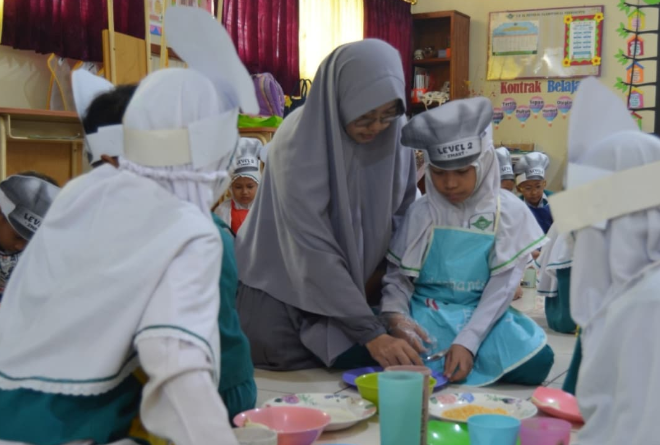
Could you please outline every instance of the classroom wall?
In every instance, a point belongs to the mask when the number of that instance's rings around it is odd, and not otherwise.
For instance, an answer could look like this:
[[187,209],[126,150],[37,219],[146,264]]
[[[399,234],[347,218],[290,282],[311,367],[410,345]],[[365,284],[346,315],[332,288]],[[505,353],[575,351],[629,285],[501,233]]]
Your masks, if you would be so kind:
[[44,109],[46,105],[50,78],[50,74],[46,65],[48,56],[39,54],[32,51],[19,51],[7,46],[0,46],[0,107]]
[[[614,89],[617,77],[626,78],[625,67],[614,58],[619,49],[625,50],[626,40],[618,35],[616,31],[620,23],[627,24],[627,15],[617,8],[618,0],[597,0],[587,3],[576,2],[567,0],[557,0],[541,2],[530,2],[526,0],[419,0],[413,8],[413,13],[418,13],[449,10],[457,10],[471,17],[470,46],[470,87],[474,95],[483,95],[491,99],[494,107],[501,107],[502,101],[505,97],[514,97],[518,104],[528,104],[530,98],[535,94],[501,94],[501,81],[486,81],[489,13],[495,11],[517,10],[522,9],[604,5],[604,34],[602,58],[601,81],[624,99],[624,94]],[[514,116],[510,119],[505,118],[494,132],[495,141],[504,143],[537,143],[537,149],[545,152],[550,156],[552,163],[549,173],[549,189],[560,190],[565,166],[568,119],[558,115],[550,127],[546,120],[539,116],[536,120],[532,116],[523,126]],[[655,35],[643,35],[646,47],[644,57],[656,55],[657,39]],[[542,80],[542,96],[546,103],[555,103],[558,97],[564,95],[575,96],[569,93],[548,93],[547,82]],[[643,131],[653,132],[654,112],[641,112]],[[658,29],[657,11],[646,9],[646,29]],[[644,82],[654,81],[656,74],[654,63],[644,62]],[[655,88],[644,88],[644,106],[654,106]]]
[[[38,54],[33,51],[14,50],[10,47],[0,45],[0,107],[16,108],[45,109],[47,104],[49,85],[51,76],[47,66],[48,55]],[[152,70],[159,69],[160,58],[154,54],[152,61]],[[182,67],[183,63],[176,60],[170,60],[170,67]]]

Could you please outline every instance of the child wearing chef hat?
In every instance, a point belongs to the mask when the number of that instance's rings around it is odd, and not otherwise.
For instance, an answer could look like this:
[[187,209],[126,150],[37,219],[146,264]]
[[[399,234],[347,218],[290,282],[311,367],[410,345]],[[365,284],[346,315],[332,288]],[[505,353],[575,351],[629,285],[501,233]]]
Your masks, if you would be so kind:
[[518,175],[516,179],[517,185],[517,189],[521,194],[523,199],[535,217],[538,223],[546,234],[553,222],[552,216],[548,202],[548,198],[552,193],[546,190],[546,171],[550,163],[548,156],[539,152],[533,152],[525,155],[517,162],[514,171]]
[[509,149],[505,147],[500,147],[495,150],[497,157],[500,169],[501,187],[511,192],[513,192],[516,186],[514,170],[513,170],[510,153]]
[[24,172],[9,177],[0,183],[0,300],[2,299],[6,286],[22,252],[39,227],[50,206],[60,189],[52,178],[36,172]]
[[[160,70],[147,76],[140,84],[125,113],[123,154],[119,158],[119,169],[106,164],[71,182],[52,207],[9,283],[0,320],[0,440],[34,445],[47,441],[53,445],[82,441],[110,443],[131,437],[131,426],[138,412],[145,427],[152,434],[178,444],[203,445],[214,442],[237,445],[219,390],[221,358],[219,330],[220,301],[219,288],[224,247],[209,208],[229,186],[229,169],[239,138],[236,125],[239,109],[251,114],[259,110],[252,82],[229,37],[213,17],[201,9],[181,7],[168,10],[165,20],[173,48],[192,67]],[[192,49],[208,62],[201,68],[185,55]],[[199,45],[201,35],[213,45],[215,57]],[[141,368],[149,379],[144,385],[135,374]],[[180,46],[176,37],[192,36]]]
[[426,195],[410,207],[401,226],[394,236],[387,257],[390,264],[384,282],[382,309],[394,334],[404,338],[421,353],[437,352],[420,350],[420,341],[410,336],[416,329],[396,329],[410,317],[437,340],[437,350],[449,350],[444,359],[427,364],[452,380],[472,386],[488,385],[497,381],[538,386],[546,378],[553,364],[554,356],[543,330],[530,318],[509,307],[519,284],[530,253],[545,243],[545,236],[531,214],[517,197],[501,188],[499,168],[494,149],[486,133],[492,119],[492,106],[486,97],[455,101],[416,116],[402,129],[402,144],[426,151],[430,163],[426,176]]
[[239,229],[246,218],[254,200],[261,179],[259,153],[262,151],[263,145],[258,139],[250,138],[241,138],[239,145],[232,176],[232,182],[230,187],[231,195],[231,199],[225,200],[216,208],[215,212],[231,229],[234,233],[238,233]]
[[85,133],[85,141],[84,146],[89,164],[93,167],[97,167],[106,162],[118,166],[117,158],[123,153],[123,132],[122,119],[126,109],[138,85],[121,85],[116,87],[108,81],[85,70],[80,69],[73,72],[72,77],[72,87],[75,105]]

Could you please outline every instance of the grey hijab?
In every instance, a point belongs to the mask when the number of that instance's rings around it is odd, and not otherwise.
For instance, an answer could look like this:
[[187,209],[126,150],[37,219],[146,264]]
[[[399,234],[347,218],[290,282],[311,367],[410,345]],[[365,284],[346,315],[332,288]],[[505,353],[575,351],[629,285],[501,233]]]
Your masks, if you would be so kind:
[[236,252],[240,280],[248,286],[262,290],[282,302],[311,313],[331,318],[374,316],[365,299],[365,284],[384,257],[396,223],[405,213],[415,196],[415,167],[413,151],[400,145],[400,133],[406,117],[400,118],[368,144],[357,144],[344,132],[345,125],[371,110],[397,98],[405,103],[404,80],[400,56],[394,48],[381,40],[370,39],[341,46],[328,56],[319,68],[305,105],[287,117],[270,144],[265,173],[252,208],[237,237]]

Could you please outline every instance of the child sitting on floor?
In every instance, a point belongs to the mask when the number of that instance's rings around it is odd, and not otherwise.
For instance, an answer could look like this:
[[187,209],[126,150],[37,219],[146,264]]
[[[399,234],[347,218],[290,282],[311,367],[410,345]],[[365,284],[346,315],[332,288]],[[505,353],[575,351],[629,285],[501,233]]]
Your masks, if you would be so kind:
[[548,156],[542,153],[536,152],[525,154],[516,165],[514,171],[518,175],[516,180],[518,191],[522,194],[522,198],[534,215],[543,232],[547,233],[553,221],[547,198],[553,193],[545,190],[546,185],[545,174],[550,162]]
[[427,194],[409,208],[402,225],[393,238],[388,255],[390,263],[384,282],[382,309],[392,334],[405,339],[421,353],[426,353],[414,333],[423,328],[437,341],[437,350],[449,350],[443,361],[430,362],[429,366],[443,372],[451,381],[473,386],[483,386],[498,381],[536,386],[545,380],[555,359],[543,330],[530,318],[509,307],[530,254],[545,242],[545,236],[520,200],[500,187],[500,176],[492,140],[485,136],[492,117],[492,105],[485,97],[452,102],[414,117],[402,130],[402,144],[427,151],[430,164],[426,178]]
[[495,150],[500,167],[501,187],[502,188],[511,192],[513,192],[515,188],[515,176],[514,171],[512,165],[510,153],[509,149],[505,147],[500,147]]
[[9,177],[0,183],[0,300],[1,300],[10,277],[18,262],[20,254],[36,231],[55,197],[60,189],[52,178],[36,172],[24,172]]
[[231,191],[231,199],[225,200],[216,208],[215,212],[231,229],[236,234],[246,218],[254,200],[258,187],[261,178],[259,161],[258,156],[263,146],[261,142],[257,139],[251,138],[241,138],[239,145],[230,189]]

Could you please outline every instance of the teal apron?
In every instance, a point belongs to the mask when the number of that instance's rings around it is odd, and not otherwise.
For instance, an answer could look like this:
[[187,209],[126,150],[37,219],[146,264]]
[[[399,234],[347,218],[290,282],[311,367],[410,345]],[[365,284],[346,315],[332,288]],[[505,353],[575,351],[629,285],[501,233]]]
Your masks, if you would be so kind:
[[[449,348],[458,334],[469,321],[481,298],[484,289],[490,277],[489,255],[494,245],[499,216],[499,202],[498,209],[493,221],[481,216],[472,225],[475,229],[465,229],[453,227],[438,227],[434,229],[427,254],[415,284],[415,290],[411,303],[411,316],[437,340],[437,351]],[[481,344],[474,361],[474,368],[463,383],[470,386],[482,386],[496,382],[506,373],[518,367],[530,359],[543,348],[547,341],[545,333],[533,320],[510,307],[497,322]],[[428,364],[436,371],[444,371],[444,360]]]

